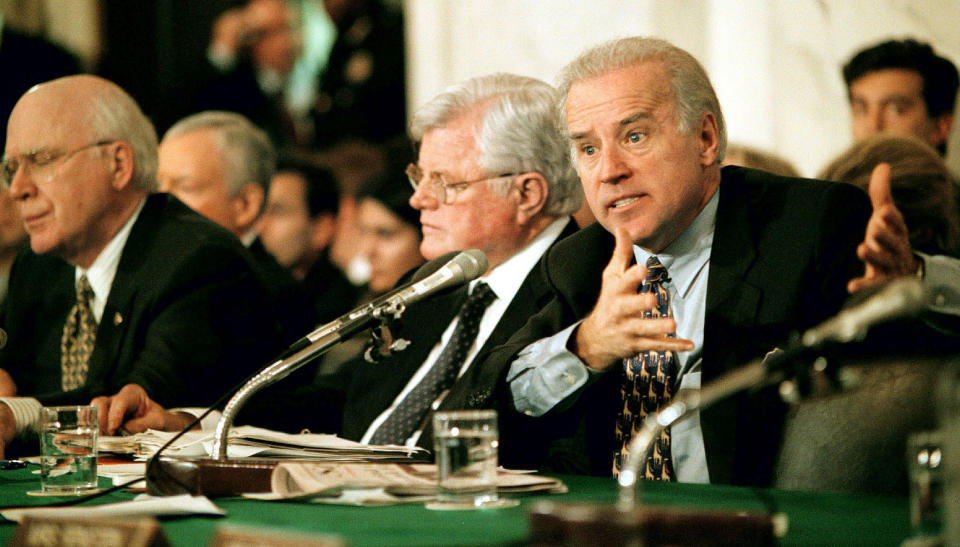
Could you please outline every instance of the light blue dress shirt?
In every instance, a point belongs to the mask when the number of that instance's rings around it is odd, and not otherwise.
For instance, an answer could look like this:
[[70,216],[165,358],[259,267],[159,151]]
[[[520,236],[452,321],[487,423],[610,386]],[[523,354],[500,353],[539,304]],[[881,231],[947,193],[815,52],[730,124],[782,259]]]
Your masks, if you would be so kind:
[[[694,341],[693,351],[678,353],[680,369],[677,379],[679,389],[699,389],[701,384],[701,366],[708,274],[719,192],[715,192],[702,211],[680,236],[657,256],[666,269],[671,281],[664,285],[670,294],[671,306],[677,326],[677,337]],[[550,337],[537,341],[523,349],[512,364],[507,377],[517,410],[528,415],[540,416],[566,400],[603,373],[589,368],[566,347],[577,323]],[[671,449],[678,481],[709,483],[699,412],[672,427]],[[638,263],[643,265],[651,254],[634,245],[634,253]]]

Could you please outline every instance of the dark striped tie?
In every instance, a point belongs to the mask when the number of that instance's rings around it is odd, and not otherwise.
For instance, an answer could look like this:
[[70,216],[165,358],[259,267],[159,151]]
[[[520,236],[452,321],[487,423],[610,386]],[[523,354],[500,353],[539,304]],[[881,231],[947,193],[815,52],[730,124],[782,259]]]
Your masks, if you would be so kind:
[[431,406],[438,396],[453,385],[463,364],[466,354],[476,338],[480,322],[487,307],[496,297],[488,285],[482,282],[476,285],[458,313],[458,321],[451,338],[425,377],[400,403],[370,438],[370,444],[403,444],[417,430]]

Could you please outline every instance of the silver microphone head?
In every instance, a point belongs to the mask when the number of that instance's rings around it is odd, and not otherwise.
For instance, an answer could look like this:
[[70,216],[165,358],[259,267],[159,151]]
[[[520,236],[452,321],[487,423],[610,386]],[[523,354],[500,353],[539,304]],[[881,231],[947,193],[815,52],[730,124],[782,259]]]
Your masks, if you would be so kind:
[[468,282],[481,276],[488,270],[488,259],[482,251],[476,249],[472,249],[461,252],[447,264],[458,269],[458,273],[463,276],[463,281]]

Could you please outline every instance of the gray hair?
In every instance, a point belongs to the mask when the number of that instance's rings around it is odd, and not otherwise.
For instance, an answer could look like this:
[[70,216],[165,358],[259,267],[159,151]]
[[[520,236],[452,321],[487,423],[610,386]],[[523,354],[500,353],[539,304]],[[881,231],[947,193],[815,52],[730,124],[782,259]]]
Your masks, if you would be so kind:
[[567,151],[567,144],[555,113],[559,96],[553,87],[537,79],[511,74],[498,73],[471,79],[449,88],[418,109],[411,121],[409,131],[411,139],[418,144],[428,130],[445,126],[475,108],[485,107],[477,138],[481,167],[490,174],[537,171],[547,180],[550,188],[544,210],[546,215],[559,216],[569,214],[579,209],[583,198],[581,186]]
[[560,104],[561,119],[565,119],[564,105],[571,87],[576,82],[599,76],[618,69],[632,67],[651,60],[662,62],[670,78],[669,84],[674,96],[674,103],[678,121],[678,130],[687,135],[696,128],[703,113],[710,112],[716,118],[719,136],[717,163],[721,162],[725,154],[727,141],[726,127],[718,99],[707,74],[703,67],[692,55],[662,39],[643,37],[631,37],[608,41],[592,48],[583,53],[561,70],[557,78],[559,91],[562,97]]
[[276,169],[276,152],[266,133],[240,114],[223,111],[205,111],[185,117],[173,125],[164,135],[164,139],[174,137],[201,130],[211,130],[219,150],[230,197],[237,195],[245,184],[252,182],[262,186],[265,197],[269,190],[270,181]]
[[128,143],[134,154],[133,172],[131,181],[134,186],[151,193],[157,189],[158,141],[154,125],[144,114],[132,97],[117,85],[110,82],[103,89],[93,97],[88,120],[93,131],[107,138]]

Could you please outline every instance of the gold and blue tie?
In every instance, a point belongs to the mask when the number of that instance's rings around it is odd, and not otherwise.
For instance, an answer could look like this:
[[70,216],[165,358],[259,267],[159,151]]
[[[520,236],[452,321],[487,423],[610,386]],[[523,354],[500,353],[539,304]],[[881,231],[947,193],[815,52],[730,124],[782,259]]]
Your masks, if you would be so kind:
[[62,390],[67,391],[81,387],[86,381],[89,364],[89,359],[94,347],[97,328],[97,322],[92,312],[91,305],[94,295],[92,287],[84,274],[77,282],[76,289],[76,302],[67,317],[61,340]]
[[[622,406],[618,415],[616,427],[616,450],[613,463],[613,473],[616,477],[627,458],[630,441],[642,426],[643,421],[647,416],[665,408],[670,402],[674,392],[674,385],[679,366],[676,351],[645,351],[622,361],[625,368],[621,391]],[[656,309],[644,311],[644,317],[672,317],[669,293],[663,285],[670,281],[665,268],[655,256],[651,256],[646,263],[648,273],[640,288],[641,293],[654,293],[657,297]],[[654,444],[653,451],[643,466],[641,476],[649,480],[662,480],[669,481],[675,478],[671,453],[671,438],[669,429],[664,429]]]

